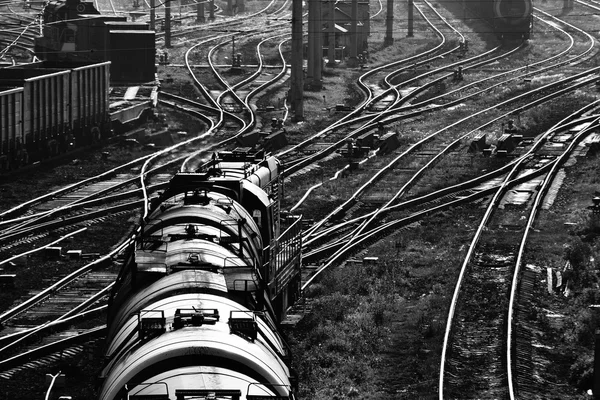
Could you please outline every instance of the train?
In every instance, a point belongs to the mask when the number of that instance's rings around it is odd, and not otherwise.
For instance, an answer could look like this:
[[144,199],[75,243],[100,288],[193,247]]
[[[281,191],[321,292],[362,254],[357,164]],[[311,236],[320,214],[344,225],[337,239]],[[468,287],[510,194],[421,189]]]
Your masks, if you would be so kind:
[[530,38],[533,24],[533,7],[532,0],[462,0],[463,7],[470,10],[477,15],[489,22],[492,27],[493,31],[499,39],[508,40],[526,40]]
[[120,270],[109,300],[104,366],[99,377],[99,400],[179,399],[294,400],[297,392],[297,378],[291,366],[291,353],[280,328],[287,309],[297,300],[301,289],[301,217],[280,212],[280,197],[283,192],[282,166],[276,157],[247,148],[215,153],[196,172],[179,172],[173,176],[166,189],[149,201],[134,237],[118,259]]
[[100,140],[103,133],[109,131],[109,62],[93,64],[73,64],[69,67],[43,63],[24,64],[0,69],[0,171],[11,170],[67,152],[77,145],[91,144]]
[[127,21],[127,17],[123,16],[101,14],[94,6],[93,2],[85,2],[78,0],[70,0],[62,1],[52,0],[47,2],[43,12],[43,34],[35,39],[34,49],[37,57],[45,61],[59,62],[96,63],[110,61],[110,72],[111,86],[155,81],[156,68],[155,63],[156,53],[155,32],[149,29],[149,23]]
[[76,0],[57,1],[53,0],[45,3],[43,11],[43,35],[35,39],[35,53],[38,60],[30,63],[0,67],[0,173],[12,170],[66,153],[76,148],[96,144],[151,114],[158,101],[158,83],[155,64],[155,31],[150,31],[147,23],[128,22],[124,16],[101,15],[91,2]]
[[128,127],[151,116],[158,100],[158,84],[121,87],[110,85],[110,62],[92,63],[60,61],[40,61],[0,68],[0,174],[38,162],[54,158],[80,148],[99,144],[116,134],[122,133]]

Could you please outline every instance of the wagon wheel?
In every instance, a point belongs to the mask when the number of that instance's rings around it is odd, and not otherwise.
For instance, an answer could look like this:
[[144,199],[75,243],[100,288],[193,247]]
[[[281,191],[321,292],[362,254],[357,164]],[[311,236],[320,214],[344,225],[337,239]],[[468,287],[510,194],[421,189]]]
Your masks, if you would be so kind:
[[0,155],[0,171],[6,171],[10,169],[10,161],[8,156],[4,154],[2,155]]
[[56,156],[59,152],[59,148],[57,140],[53,139],[52,139],[47,142],[47,154],[50,156]]
[[64,135],[62,139],[60,147],[61,147],[61,152],[67,152],[71,150],[76,146],[75,143],[75,136],[70,132]]
[[24,149],[19,149],[16,153],[15,158],[15,162],[14,164],[17,168],[26,165],[28,162],[28,157],[29,159],[28,152]]
[[90,131],[92,142],[92,143],[96,144],[100,142],[101,136],[101,132],[99,127],[97,126],[93,126]]

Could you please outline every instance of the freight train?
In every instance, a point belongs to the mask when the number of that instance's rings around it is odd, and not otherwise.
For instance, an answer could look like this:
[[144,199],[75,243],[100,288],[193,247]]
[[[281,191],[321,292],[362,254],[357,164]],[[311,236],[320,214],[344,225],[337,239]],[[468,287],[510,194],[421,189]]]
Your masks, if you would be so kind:
[[0,68],[0,173],[60,155],[78,147],[94,144],[112,135],[113,131],[121,132],[127,124],[143,119],[156,106],[158,87],[155,68],[155,32],[148,30],[148,24],[129,22],[122,16],[108,16],[100,14],[91,2],[77,0],[53,1],[46,2],[43,15],[43,36],[35,38],[35,54],[42,61]]
[[38,63],[19,65],[0,69],[0,171],[10,170],[66,152],[78,145],[88,145],[100,140],[103,133],[109,131],[109,62],[68,67],[63,64],[59,67],[46,63]]
[[109,303],[105,365],[100,376],[99,398],[103,400],[170,399],[294,400],[297,382],[290,364],[291,353],[279,329],[279,323],[299,294],[301,281],[301,217],[280,218],[279,204],[283,181],[280,162],[274,157],[245,149],[217,153],[196,172],[175,174],[165,191],[149,202],[147,216],[143,218],[133,241],[120,257],[121,269],[113,289]]
[[58,62],[43,61],[0,68],[0,173],[12,170],[40,161],[55,157],[79,148],[96,144],[150,115],[157,102],[158,86],[154,84],[124,87],[113,87],[109,86],[110,74],[110,62],[92,64],[62,61]]

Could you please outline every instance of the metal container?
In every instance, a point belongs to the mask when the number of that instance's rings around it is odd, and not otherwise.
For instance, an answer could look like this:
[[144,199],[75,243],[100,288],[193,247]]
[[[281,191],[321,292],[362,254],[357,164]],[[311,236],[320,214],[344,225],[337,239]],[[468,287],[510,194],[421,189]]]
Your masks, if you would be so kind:
[[71,109],[73,125],[74,129],[79,130],[90,129],[94,127],[98,127],[106,121],[108,117],[109,101],[109,74],[110,62],[104,62],[79,67],[71,69]]
[[69,71],[52,68],[42,68],[37,64],[4,69],[0,81],[0,85],[11,85],[23,87],[22,118],[22,132],[25,144],[32,150],[43,140],[61,135],[69,121],[68,105]]

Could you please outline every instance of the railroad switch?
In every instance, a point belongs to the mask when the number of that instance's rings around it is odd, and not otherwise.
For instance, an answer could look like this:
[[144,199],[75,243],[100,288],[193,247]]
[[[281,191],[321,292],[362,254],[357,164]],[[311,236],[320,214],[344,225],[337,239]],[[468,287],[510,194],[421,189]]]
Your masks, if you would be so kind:
[[57,377],[54,376],[50,374],[46,374],[45,379],[46,377],[46,384],[50,384],[54,378],[54,386],[60,388],[65,387],[65,374],[60,373]]

